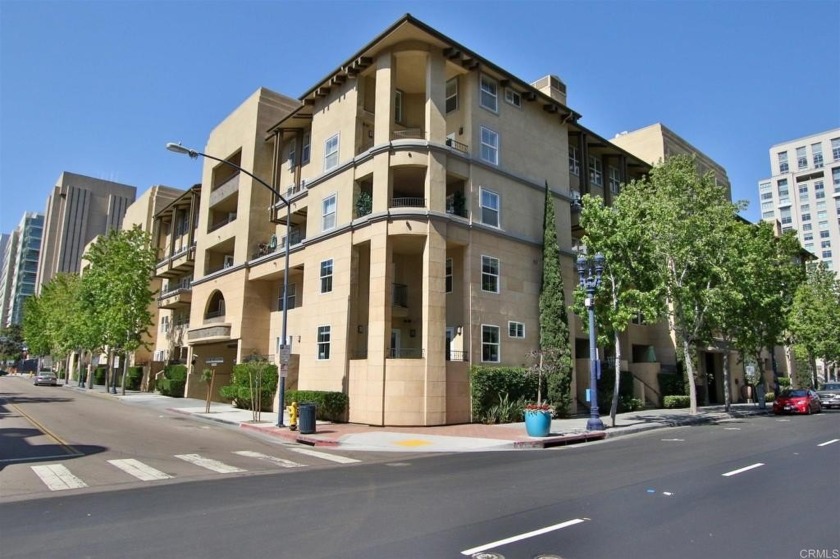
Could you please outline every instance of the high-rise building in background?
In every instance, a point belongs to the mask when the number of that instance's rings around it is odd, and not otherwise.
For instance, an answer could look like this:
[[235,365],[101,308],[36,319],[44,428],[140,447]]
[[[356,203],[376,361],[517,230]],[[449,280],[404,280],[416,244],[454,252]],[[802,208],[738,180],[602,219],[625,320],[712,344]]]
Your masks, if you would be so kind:
[[78,273],[85,246],[98,235],[120,229],[127,208],[136,198],[136,187],[105,180],[64,172],[60,177],[47,201],[40,261],[37,270],[36,288],[37,292],[57,274],[64,272]]
[[778,221],[782,231],[795,230],[803,247],[813,254],[829,268],[840,274],[840,196],[840,128],[823,132],[774,145],[770,149],[771,178],[759,181],[759,191],[762,219]]
[[36,274],[38,266],[44,218],[42,214],[26,212],[18,226],[10,235],[2,253],[2,267],[0,274],[0,326],[7,327],[13,324],[20,324],[22,320],[24,300],[35,293],[36,287]]

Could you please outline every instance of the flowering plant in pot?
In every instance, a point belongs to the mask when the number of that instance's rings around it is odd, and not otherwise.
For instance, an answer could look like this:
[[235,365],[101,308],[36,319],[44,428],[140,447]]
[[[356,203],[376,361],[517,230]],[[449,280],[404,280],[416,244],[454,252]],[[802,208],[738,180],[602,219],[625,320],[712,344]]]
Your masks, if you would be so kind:
[[524,412],[526,431],[529,436],[536,437],[544,437],[549,435],[553,410],[549,404],[542,402],[536,403],[527,403],[524,408]]

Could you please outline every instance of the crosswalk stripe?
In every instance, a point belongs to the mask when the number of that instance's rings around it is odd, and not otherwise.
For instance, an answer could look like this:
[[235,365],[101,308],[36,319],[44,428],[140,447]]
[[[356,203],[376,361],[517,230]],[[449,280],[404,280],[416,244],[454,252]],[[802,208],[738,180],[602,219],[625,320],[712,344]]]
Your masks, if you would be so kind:
[[223,473],[229,473],[244,472],[247,470],[225,464],[221,462],[203,457],[197,454],[186,454],[184,455],[175,455],[175,457],[185,461],[216,472]]
[[323,459],[339,463],[347,464],[352,463],[360,462],[360,460],[337,455],[330,454],[313,450],[306,448],[290,448],[290,450],[298,453]]
[[54,491],[70,489],[88,487],[83,481],[72,474],[65,466],[59,464],[45,465],[30,466],[34,472],[47,486],[50,490]]
[[143,481],[151,481],[167,479],[172,479],[170,475],[160,471],[137,460],[133,459],[122,459],[118,460],[108,460],[109,463],[129,474]]
[[305,465],[277,457],[267,455],[253,451],[234,451],[234,454],[246,457],[264,460],[285,468],[303,467]]

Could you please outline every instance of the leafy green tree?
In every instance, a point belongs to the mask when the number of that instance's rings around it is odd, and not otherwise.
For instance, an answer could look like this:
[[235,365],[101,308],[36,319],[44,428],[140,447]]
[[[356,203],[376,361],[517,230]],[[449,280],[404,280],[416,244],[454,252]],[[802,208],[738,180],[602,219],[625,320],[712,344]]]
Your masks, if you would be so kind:
[[540,347],[543,370],[547,372],[547,399],[559,415],[566,415],[571,404],[572,362],[569,326],[561,268],[559,247],[557,241],[554,202],[547,181],[545,187],[545,204],[543,230],[543,269],[539,301]]
[[669,327],[678,344],[677,350],[683,357],[692,414],[697,412],[697,395],[695,383],[697,346],[711,342],[713,324],[709,316],[710,306],[724,288],[720,270],[725,265],[726,251],[721,251],[741,205],[731,203],[724,188],[717,185],[713,174],[699,175],[693,157],[676,154],[653,168],[647,177],[632,182],[622,190],[623,207],[642,227],[651,253],[652,275],[658,283],[653,290],[662,294]]
[[21,326],[17,324],[12,324],[11,326],[0,329],[0,361],[5,362],[9,361],[16,362],[22,359],[24,343]]
[[794,350],[798,357],[807,359],[811,370],[810,386],[817,387],[816,359],[823,359],[827,365],[840,361],[840,281],[836,278],[835,273],[827,268],[823,262],[809,268],[806,281],[800,286],[795,295],[790,317],[790,324],[794,345]]
[[[660,300],[653,289],[654,283],[648,276],[652,266],[651,256],[641,224],[631,218],[633,214],[624,210],[622,198],[619,194],[612,206],[606,206],[599,196],[584,195],[582,205],[580,224],[586,232],[582,240],[588,252],[601,254],[606,258],[598,296],[596,296],[596,318],[600,344],[613,344],[615,361],[615,378],[610,413],[613,427],[618,409],[620,364],[623,354],[620,336],[635,317],[641,315],[651,320],[661,315]],[[585,317],[587,312],[584,306],[584,292],[578,287],[574,309],[577,316]]]
[[125,357],[142,345],[142,336],[152,324],[152,316],[149,308],[154,295],[150,288],[150,280],[155,264],[155,252],[151,245],[149,234],[136,226],[130,230],[112,231],[96,240],[91,246],[85,256],[90,265],[82,276],[83,296],[96,322],[95,329],[101,344],[124,357],[123,377],[125,374]]
[[48,316],[44,305],[40,296],[34,295],[27,298],[24,302],[23,309],[22,332],[28,351],[29,356],[44,356],[50,354],[52,347],[52,342],[47,324]]

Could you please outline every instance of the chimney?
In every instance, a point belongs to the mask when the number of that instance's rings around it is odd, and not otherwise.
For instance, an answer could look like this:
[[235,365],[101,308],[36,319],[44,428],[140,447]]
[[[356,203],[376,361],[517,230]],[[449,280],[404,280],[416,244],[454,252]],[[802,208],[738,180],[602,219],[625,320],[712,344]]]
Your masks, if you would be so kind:
[[567,97],[566,92],[566,86],[556,75],[548,75],[535,81],[531,85],[542,92],[565,106]]

